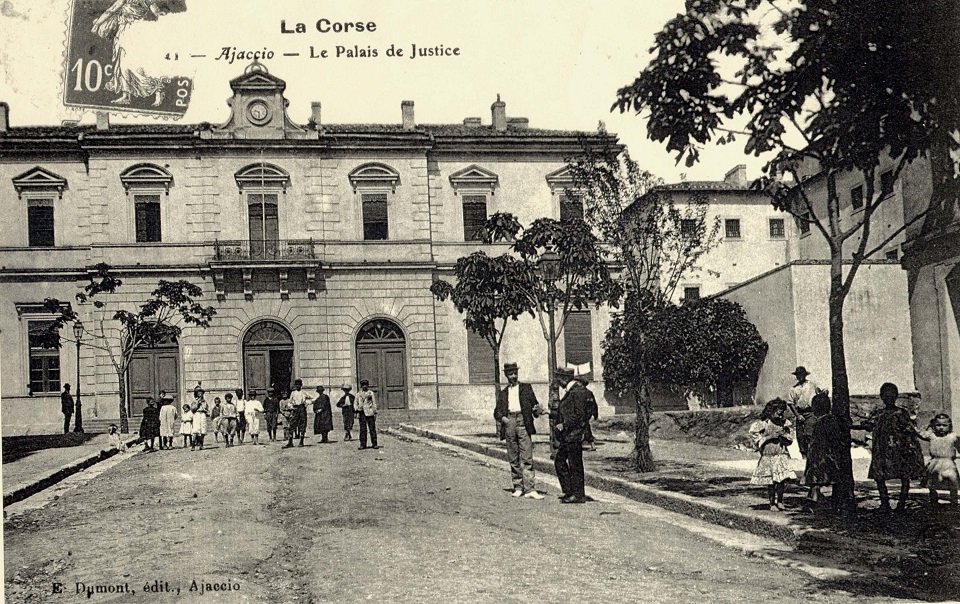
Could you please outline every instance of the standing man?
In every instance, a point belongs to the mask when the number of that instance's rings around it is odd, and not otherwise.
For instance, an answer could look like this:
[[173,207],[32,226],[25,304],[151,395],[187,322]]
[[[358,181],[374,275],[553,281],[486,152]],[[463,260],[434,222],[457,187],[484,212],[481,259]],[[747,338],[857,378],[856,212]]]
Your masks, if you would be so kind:
[[247,430],[246,407],[246,401],[244,397],[244,391],[241,389],[235,389],[236,398],[235,402],[237,413],[237,439],[239,444],[243,444],[244,436]]
[[562,395],[558,406],[558,421],[556,428],[560,443],[555,462],[556,473],[563,491],[560,503],[569,504],[581,504],[587,501],[584,484],[583,449],[583,442],[589,419],[589,412],[596,403],[593,394],[578,381],[574,379],[574,371],[568,368],[558,368],[556,372]]
[[293,447],[293,439],[295,435],[299,437],[299,447],[304,447],[304,436],[306,429],[307,417],[306,404],[312,400],[302,389],[303,383],[302,379],[295,380],[292,392],[290,393],[288,401],[291,408],[290,429],[288,437],[288,442],[283,448],[289,448]]
[[351,393],[352,388],[351,384],[346,383],[342,385],[343,395],[336,404],[342,410],[343,425],[345,433],[344,440],[348,441],[352,440],[352,436],[351,432],[354,424],[355,412],[355,395]]
[[74,412],[74,400],[71,393],[71,387],[68,383],[64,384],[63,391],[61,395],[61,406],[64,417],[64,434],[69,433],[71,418]]
[[359,418],[360,428],[360,445],[359,450],[367,449],[367,434],[369,429],[372,448],[379,449],[377,442],[376,420],[377,406],[375,395],[369,388],[369,380],[360,380],[360,391],[357,396],[355,402]]
[[266,421],[268,436],[271,441],[276,441],[277,420],[280,409],[280,402],[278,397],[276,397],[274,388],[270,387],[267,390],[267,395],[263,402],[264,413]]
[[504,363],[503,370],[509,384],[498,393],[494,417],[501,429],[500,434],[506,441],[514,490],[511,496],[516,497],[522,496],[538,500],[545,497],[534,489],[535,475],[533,465],[533,450],[532,435],[536,433],[533,419],[541,414],[541,409],[531,385],[518,381],[518,365],[514,362]]
[[809,373],[804,366],[798,366],[793,373],[797,381],[790,391],[788,398],[791,410],[797,419],[797,443],[802,455],[806,457],[812,434],[813,422],[809,421],[813,418],[812,403],[814,396],[821,390],[816,383],[807,379]]

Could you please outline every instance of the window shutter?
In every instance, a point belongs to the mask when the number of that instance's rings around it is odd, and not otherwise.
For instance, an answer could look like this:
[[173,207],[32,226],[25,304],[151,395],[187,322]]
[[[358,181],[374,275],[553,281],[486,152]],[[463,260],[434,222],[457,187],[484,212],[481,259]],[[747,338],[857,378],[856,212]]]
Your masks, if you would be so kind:
[[52,205],[30,205],[28,208],[28,245],[32,247],[51,247],[55,245],[54,238],[54,209]]
[[483,234],[483,226],[487,219],[486,197],[482,195],[463,195],[463,207],[464,241],[481,241]]
[[487,341],[471,330],[467,329],[468,366],[469,384],[494,384],[496,379],[493,350]]
[[364,240],[388,240],[388,232],[387,195],[383,193],[375,194],[362,194],[363,232]]
[[563,330],[564,338],[564,352],[567,365],[579,365],[590,364],[590,371],[585,375],[589,379],[593,380],[593,348],[592,321],[590,311],[574,311],[568,314]]

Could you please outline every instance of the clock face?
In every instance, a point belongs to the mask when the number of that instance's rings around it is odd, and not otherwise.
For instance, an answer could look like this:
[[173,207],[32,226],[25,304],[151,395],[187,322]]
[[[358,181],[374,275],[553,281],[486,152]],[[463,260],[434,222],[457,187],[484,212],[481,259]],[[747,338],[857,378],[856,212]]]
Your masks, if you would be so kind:
[[262,101],[256,101],[248,105],[247,113],[250,120],[251,121],[256,124],[261,125],[268,121],[270,116],[270,112],[268,106]]

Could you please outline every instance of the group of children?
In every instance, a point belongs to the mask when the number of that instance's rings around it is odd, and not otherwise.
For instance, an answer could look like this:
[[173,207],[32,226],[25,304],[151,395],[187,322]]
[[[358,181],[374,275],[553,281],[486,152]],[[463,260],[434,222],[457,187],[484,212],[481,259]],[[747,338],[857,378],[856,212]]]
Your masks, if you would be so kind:
[[[245,436],[249,436],[253,444],[260,444],[259,436],[264,419],[270,441],[277,440],[278,420],[282,419],[287,447],[293,447],[293,440],[298,438],[301,448],[307,427],[307,404],[312,403],[314,415],[314,433],[322,438],[320,442],[329,442],[328,433],[333,430],[332,413],[329,395],[325,395],[323,385],[317,388],[316,395],[312,396],[302,390],[302,380],[296,379],[290,392],[281,398],[276,396],[274,388],[269,388],[263,402],[257,399],[257,391],[237,389],[234,393],[226,393],[223,400],[216,396],[212,406],[206,401],[204,389],[198,384],[194,391],[194,400],[178,409],[162,390],[158,401],[148,399],[139,428],[145,451],[154,451],[156,439],[160,438],[159,449],[173,449],[175,436],[174,424],[178,419],[180,424],[176,434],[183,438],[182,448],[189,446],[191,450],[203,450],[206,433],[212,430],[216,441],[222,436],[226,448],[243,443]],[[361,448],[366,448],[366,437],[369,430],[374,448],[378,448],[375,424],[376,406],[375,399],[367,381],[362,379],[360,397],[351,393],[352,385],[343,384],[343,395],[336,404],[343,412],[344,440],[351,441],[355,417],[361,420]]]
[[[950,416],[941,412],[932,418],[927,429],[918,430],[908,411],[896,405],[899,393],[895,384],[885,382],[879,392],[884,406],[861,425],[847,425],[840,416],[831,412],[831,401],[827,392],[821,390],[812,399],[812,417],[806,421],[814,423],[804,428],[811,437],[807,448],[803,483],[810,488],[809,500],[811,504],[819,500],[821,486],[834,486],[833,499],[838,500],[835,486],[843,481],[843,473],[848,471],[844,464],[849,464],[849,430],[872,430],[872,457],[868,477],[876,481],[881,502],[880,511],[891,511],[887,480],[900,480],[900,492],[896,510],[903,512],[912,479],[920,479],[929,490],[930,500],[935,506],[939,502],[938,490],[948,490],[951,504],[957,506],[960,477],[955,460],[960,449],[960,437],[954,433]],[[766,485],[770,510],[784,510],[783,497],[787,481],[797,479],[796,475],[788,466],[788,448],[795,438],[793,424],[787,417],[788,403],[778,398],[768,402],[761,413],[761,418],[750,426],[750,433],[760,454],[758,465],[751,479],[751,484]],[[921,439],[929,442],[930,459],[925,465],[920,444]]]

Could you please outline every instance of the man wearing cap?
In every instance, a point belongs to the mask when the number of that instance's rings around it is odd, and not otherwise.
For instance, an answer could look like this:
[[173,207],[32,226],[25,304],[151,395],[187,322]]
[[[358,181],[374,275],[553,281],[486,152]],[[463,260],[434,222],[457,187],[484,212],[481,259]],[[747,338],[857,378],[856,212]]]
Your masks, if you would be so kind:
[[596,405],[595,396],[579,381],[574,379],[574,370],[569,368],[557,368],[556,373],[561,390],[561,397],[558,409],[558,421],[555,428],[559,438],[560,444],[555,460],[555,469],[563,491],[560,503],[571,504],[578,504],[587,502],[584,485],[583,443],[591,409]]
[[275,388],[269,387],[267,390],[267,395],[264,399],[263,406],[269,440],[276,441],[277,421],[280,409],[280,401],[275,392]]
[[293,437],[299,436],[299,447],[303,447],[304,434],[306,430],[307,416],[306,406],[308,402],[312,402],[312,398],[302,390],[303,383],[302,379],[297,378],[294,383],[293,388],[288,399],[291,408],[290,417],[290,430],[288,436],[288,443],[282,448],[288,448],[293,447]]
[[796,384],[791,388],[788,398],[791,408],[797,420],[797,443],[801,453],[805,458],[812,434],[811,432],[813,424],[810,420],[813,416],[812,407],[812,401],[815,395],[820,392],[820,388],[812,381],[807,379],[809,373],[804,366],[798,366],[793,373],[797,380]]
[[519,382],[518,377],[519,372],[517,363],[509,362],[502,367],[508,383],[498,394],[494,415],[495,419],[502,428],[501,435],[506,441],[514,490],[511,496],[516,497],[522,496],[533,499],[543,499],[543,495],[535,490],[535,475],[533,465],[533,450],[532,435],[536,433],[533,419],[541,413],[540,405],[530,384]]
[[377,439],[376,422],[377,405],[375,395],[369,388],[369,380],[360,380],[360,391],[356,397],[355,403],[360,427],[360,450],[367,449],[367,435],[369,430],[371,444],[373,449],[378,449]]
[[352,440],[352,436],[351,432],[353,428],[355,415],[355,395],[351,393],[352,388],[351,384],[346,383],[342,385],[343,395],[335,405],[342,410],[343,424],[345,433],[344,440],[348,441]]

